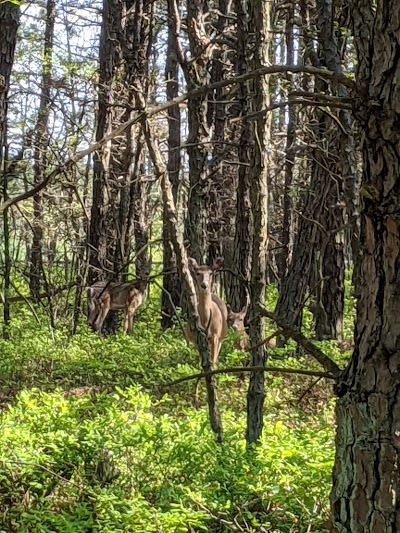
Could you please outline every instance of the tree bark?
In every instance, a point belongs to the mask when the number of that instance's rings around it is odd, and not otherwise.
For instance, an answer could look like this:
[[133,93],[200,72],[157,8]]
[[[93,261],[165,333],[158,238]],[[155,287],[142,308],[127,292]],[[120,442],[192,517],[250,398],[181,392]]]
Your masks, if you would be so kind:
[[[235,270],[239,275],[233,278],[228,296],[229,303],[233,309],[238,310],[247,304],[248,296],[248,290],[247,285],[250,281],[251,265],[252,236],[253,220],[250,196],[250,170],[253,157],[252,121],[242,119],[238,152],[238,176],[236,196],[236,207],[235,234],[233,252],[233,263]],[[240,0],[235,0],[234,5],[237,21],[237,53],[236,68],[239,75],[245,74],[250,67],[250,45],[249,40],[250,36],[248,8],[248,3]],[[252,112],[251,97],[247,82],[238,85],[238,100],[239,114],[244,117]]]
[[[161,324],[164,329],[172,326],[173,322],[174,308],[180,305],[180,299],[181,295],[180,286],[180,282],[176,268],[176,263],[170,231],[170,226],[168,222],[168,215],[167,206],[163,203],[163,282],[162,303],[162,311]],[[177,207],[179,179],[179,174],[181,158],[180,150],[181,138],[181,116],[179,106],[177,105],[168,109],[168,162],[167,169],[173,197],[174,205]],[[179,63],[175,49],[175,40],[172,21],[173,17],[172,6],[168,1],[168,41],[165,73],[166,83],[166,94],[168,101],[178,96],[179,92]]]
[[[254,230],[252,252],[251,283],[250,288],[250,315],[251,319],[249,329],[251,344],[256,347],[251,350],[251,366],[264,366],[265,362],[264,335],[264,326],[262,317],[258,311],[258,307],[263,305],[265,300],[268,235],[267,227],[268,175],[266,146],[270,137],[270,122],[269,115],[259,115],[251,127],[252,134],[253,154],[252,164],[250,172],[250,198],[254,220]],[[254,34],[255,38],[250,41],[251,47],[253,68],[257,68],[267,62],[269,58],[270,28],[270,15],[271,3],[267,0],[258,0],[248,6],[249,28],[255,28]],[[247,420],[246,439],[248,443],[257,442],[261,435],[263,426],[264,384],[264,372],[251,372],[247,400]],[[253,97],[254,112],[260,111],[269,105],[269,92],[268,79],[261,77],[254,80],[251,86]]]
[[396,126],[400,119],[399,57],[400,45],[398,34],[400,15],[400,4],[395,0],[378,0],[376,6],[362,0],[352,0],[350,4],[358,61],[356,79],[360,89],[356,112],[363,134],[362,152],[363,156],[361,230],[361,247],[362,253],[360,295],[357,307],[356,346],[350,362],[338,386],[336,452],[331,498],[334,525],[339,532],[393,533],[400,530],[399,456],[400,442],[400,376],[399,369],[400,315],[400,275],[398,265],[400,254],[400,133]]
[[[188,242],[191,256],[200,264],[204,264],[206,260],[207,248],[207,205],[209,190],[208,161],[210,153],[209,147],[210,135],[208,120],[208,99],[206,95],[190,96],[188,103],[188,126],[187,149],[189,164],[189,183],[190,189],[188,201],[188,208],[185,231],[185,236]],[[209,68],[213,47],[210,43],[207,31],[206,18],[208,14],[208,0],[191,0],[187,5],[187,19],[188,37],[191,57],[191,61],[183,61],[182,66],[184,72],[188,91],[196,87],[209,84],[210,80]]]
[[[20,6],[9,2],[4,2],[0,4],[0,171],[1,175],[0,186],[0,197],[6,202],[8,198],[7,140],[7,123],[8,95],[11,73],[14,60],[14,56],[20,17]],[[11,260],[10,247],[9,214],[7,208],[3,213],[4,255],[4,300],[3,313],[4,325],[3,338],[9,338],[8,327],[10,320],[10,307],[9,303],[10,291]]]

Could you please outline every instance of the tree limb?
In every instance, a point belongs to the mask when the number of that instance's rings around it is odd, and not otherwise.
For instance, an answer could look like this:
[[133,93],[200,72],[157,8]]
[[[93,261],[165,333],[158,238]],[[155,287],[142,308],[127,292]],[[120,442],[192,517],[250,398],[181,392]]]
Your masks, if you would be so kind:
[[260,371],[265,372],[272,372],[292,374],[304,375],[335,380],[335,376],[328,372],[313,371],[304,369],[294,369],[271,366],[250,366],[248,367],[232,367],[216,369],[209,372],[196,373],[192,375],[184,376],[173,381],[161,385],[162,389],[174,386],[181,383],[197,379],[205,378],[212,375],[219,374],[223,374]]
[[303,347],[306,352],[317,360],[325,370],[327,370],[334,378],[338,378],[342,371],[342,369],[331,359],[301,333],[290,328],[285,324],[284,320],[276,315],[276,314],[269,311],[263,306],[259,305],[258,310],[262,316],[266,317],[274,321],[282,331],[284,336],[295,340],[299,345]]

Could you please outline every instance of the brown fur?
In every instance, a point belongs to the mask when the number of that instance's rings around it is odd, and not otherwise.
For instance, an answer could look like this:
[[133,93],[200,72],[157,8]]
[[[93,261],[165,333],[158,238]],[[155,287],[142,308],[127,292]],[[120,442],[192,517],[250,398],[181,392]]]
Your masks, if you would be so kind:
[[[197,299],[197,308],[199,315],[201,324],[207,335],[211,353],[211,363],[213,368],[216,368],[219,354],[222,343],[226,335],[227,327],[227,309],[225,303],[216,295],[212,293],[214,271],[221,266],[223,261],[221,258],[215,260],[213,266],[211,267],[205,265],[199,266],[194,258],[189,258],[188,261],[189,268],[194,280],[195,284]],[[196,339],[188,324],[186,326],[186,334],[189,341],[196,345]]]

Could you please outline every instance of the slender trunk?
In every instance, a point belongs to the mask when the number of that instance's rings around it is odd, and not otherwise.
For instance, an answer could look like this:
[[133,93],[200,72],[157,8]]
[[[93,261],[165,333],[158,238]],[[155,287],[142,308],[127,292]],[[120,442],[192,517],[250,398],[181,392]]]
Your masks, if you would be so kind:
[[[190,273],[188,267],[187,253],[184,245],[183,240],[178,228],[178,222],[172,187],[169,178],[167,170],[164,165],[159,149],[154,140],[154,136],[147,122],[144,118],[142,123],[150,155],[152,159],[157,177],[160,179],[163,202],[165,206],[166,214],[166,221],[168,225],[174,249],[177,262],[177,266],[182,284],[182,288],[185,295],[189,312],[190,321],[190,325],[196,336],[196,342],[199,352],[203,371],[208,373],[211,369],[211,361],[209,345],[205,331],[202,329],[197,309],[197,301],[194,284]],[[215,376],[208,375],[205,379],[206,384],[210,423],[212,429],[216,435],[219,442],[221,442],[223,437],[221,417],[219,408]]]
[[[291,193],[293,178],[293,171],[295,163],[295,154],[294,147],[296,128],[296,113],[293,105],[288,104],[287,113],[286,148],[285,163],[283,197],[283,211],[282,228],[281,245],[283,246],[279,257],[278,269],[281,282],[285,277],[290,259],[292,233],[292,216],[293,208],[291,198]],[[285,32],[287,56],[286,61],[287,65],[295,65],[294,54],[294,11],[295,3],[290,3],[287,8]],[[289,87],[292,87],[293,76],[289,73],[286,77]]]
[[[169,225],[167,219],[167,208],[163,203],[163,273],[162,312],[161,324],[164,329],[172,326],[173,322],[174,308],[180,305],[180,282],[176,268],[176,261],[172,244]],[[177,206],[179,179],[179,172],[181,157],[179,148],[181,143],[181,136],[180,132],[181,124],[181,116],[179,106],[177,105],[168,109],[168,164],[167,169],[175,206]],[[179,63],[175,51],[173,28],[171,22],[173,14],[171,12],[171,4],[168,3],[169,24],[168,27],[168,43],[165,76],[167,82],[166,91],[167,100],[171,100],[179,95]]]
[[[260,114],[252,125],[254,156],[250,173],[251,186],[250,196],[254,220],[254,230],[252,254],[251,283],[251,297],[250,312],[251,320],[249,329],[251,344],[258,347],[251,349],[251,366],[265,366],[265,351],[263,343],[264,337],[264,328],[263,319],[257,310],[259,305],[264,305],[266,284],[268,234],[267,227],[268,175],[266,147],[270,136],[270,116]],[[255,38],[252,44],[253,59],[250,65],[252,69],[256,69],[267,62],[269,57],[270,27],[270,15],[271,3],[267,0],[258,0],[249,8],[249,27],[255,27]],[[247,422],[246,439],[249,444],[258,441],[261,435],[263,426],[264,384],[264,372],[251,372],[247,400]],[[268,81],[263,77],[253,80],[254,107],[256,112],[269,106],[269,90]]]
[[[15,48],[20,17],[20,6],[9,2],[4,2],[0,4],[0,177],[0,199],[5,202],[8,197],[7,140],[7,122],[8,100],[8,92],[11,74],[14,58]],[[10,244],[9,211],[6,209],[3,213],[4,255],[4,299],[3,314],[4,324],[3,337],[7,339],[9,336],[8,328],[10,320],[10,308],[9,301],[11,267]]]
[[[253,222],[250,195],[250,169],[253,156],[252,137],[252,122],[244,119],[241,124],[241,128],[238,152],[238,182],[236,194],[236,210],[235,235],[233,253],[233,263],[238,274],[234,279],[231,285],[228,300],[232,308],[238,310],[246,305],[248,296],[247,285],[250,281],[251,261],[251,252],[252,244],[251,239]],[[239,0],[235,0],[234,5],[237,18],[237,71],[240,76],[250,68],[249,63],[250,59],[249,40],[250,35],[248,14],[246,10],[246,3]],[[251,113],[251,97],[249,93],[249,87],[248,82],[238,85],[238,98],[241,116],[245,116]]]
[[[55,0],[48,0],[47,4],[46,23],[44,41],[44,49],[42,61],[42,75],[40,100],[34,138],[34,181],[35,185],[42,182],[44,179],[48,161],[47,154],[48,150],[49,134],[48,128],[51,106],[50,95],[52,79],[52,63],[54,28],[55,24],[56,6]],[[31,248],[30,267],[30,278],[29,282],[31,295],[34,299],[38,299],[42,283],[45,279],[43,268],[43,231],[44,227],[43,214],[43,197],[41,191],[33,197],[33,219],[32,223],[33,235]]]

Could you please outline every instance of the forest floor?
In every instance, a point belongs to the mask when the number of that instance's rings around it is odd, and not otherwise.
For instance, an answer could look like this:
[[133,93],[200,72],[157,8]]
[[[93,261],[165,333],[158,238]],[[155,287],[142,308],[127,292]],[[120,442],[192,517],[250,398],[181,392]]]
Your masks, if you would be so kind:
[[[71,336],[65,326],[50,330],[44,317],[34,321],[30,309],[20,306],[12,323],[10,341],[0,341],[0,532],[58,533],[121,532],[262,532],[289,533],[322,532],[329,515],[329,494],[334,456],[334,400],[331,384],[327,380],[290,374],[266,374],[266,392],[263,436],[258,446],[246,447],[245,439],[247,375],[217,375],[225,441],[218,446],[209,427],[204,384],[200,387],[200,401],[195,401],[196,379],[169,388],[161,386],[181,376],[198,373],[198,354],[185,342],[179,325],[165,332],[160,329],[156,293],[137,317],[131,337],[119,335],[101,338],[88,330],[83,319],[77,335]],[[321,370],[310,357],[297,355],[294,343],[269,352],[271,365]],[[219,368],[246,364],[246,354],[233,349],[234,334],[231,330],[220,354]],[[317,344],[342,366],[347,354],[341,354],[333,341]]]

